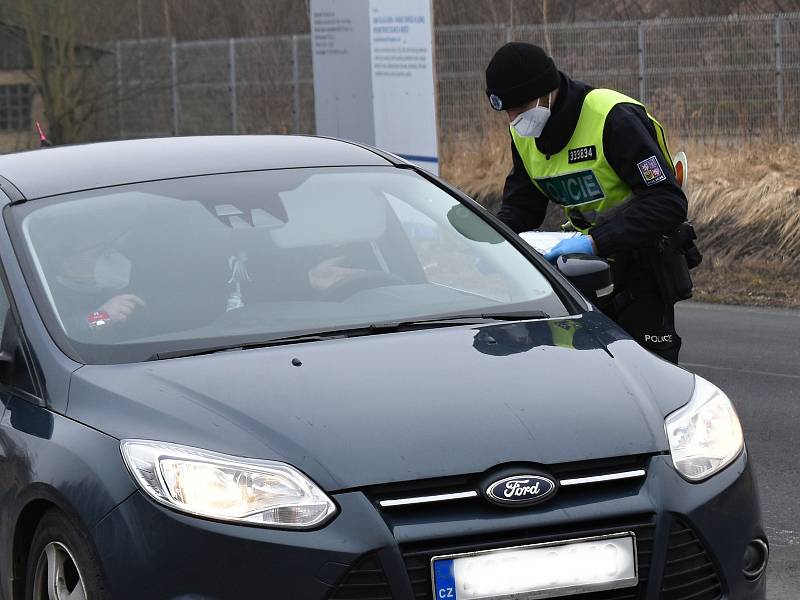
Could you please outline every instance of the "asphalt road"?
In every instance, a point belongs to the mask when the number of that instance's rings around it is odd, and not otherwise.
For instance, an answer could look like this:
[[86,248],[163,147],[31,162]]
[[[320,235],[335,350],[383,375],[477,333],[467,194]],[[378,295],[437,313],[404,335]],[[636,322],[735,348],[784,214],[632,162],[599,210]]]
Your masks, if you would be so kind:
[[799,600],[800,593],[800,311],[740,307],[684,302],[677,306],[677,329],[682,338],[681,365],[720,386],[735,403],[741,419],[761,495],[763,515],[772,550],[768,574],[768,600]]

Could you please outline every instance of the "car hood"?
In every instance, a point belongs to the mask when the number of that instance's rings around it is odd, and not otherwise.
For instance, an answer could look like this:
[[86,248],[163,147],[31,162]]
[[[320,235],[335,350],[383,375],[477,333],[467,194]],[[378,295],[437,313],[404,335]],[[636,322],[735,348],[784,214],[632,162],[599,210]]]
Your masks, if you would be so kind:
[[602,315],[588,312],[581,317],[480,326],[461,326],[314,342],[134,364],[85,366],[74,372],[67,415],[118,438],[140,438],[180,443],[240,456],[279,460],[296,465],[329,491],[390,482],[481,472],[498,464],[522,461],[549,464],[669,450],[662,425],[664,416],[687,402],[693,388],[693,376],[645,351]]

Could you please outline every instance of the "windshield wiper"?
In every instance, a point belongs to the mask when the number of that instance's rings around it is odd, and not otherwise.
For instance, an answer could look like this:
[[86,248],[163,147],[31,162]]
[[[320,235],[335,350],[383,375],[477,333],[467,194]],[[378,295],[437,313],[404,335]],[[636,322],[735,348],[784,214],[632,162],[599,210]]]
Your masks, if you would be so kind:
[[471,320],[482,321],[516,321],[542,319],[549,318],[549,314],[541,310],[526,310],[501,310],[459,314],[443,315],[434,317],[387,323],[386,325],[396,327],[432,324],[443,322]]
[[260,348],[291,343],[300,343],[304,342],[328,340],[337,337],[347,337],[343,334],[337,335],[329,335],[327,331],[319,334],[301,335],[272,338],[260,342],[237,343],[226,345],[207,347],[196,349],[183,349],[153,353],[147,360],[148,361],[197,356],[222,352]]
[[518,321],[550,318],[548,314],[540,310],[527,310],[505,311],[500,310],[480,312],[444,315],[426,318],[397,321],[377,322],[364,326],[316,331],[308,333],[272,338],[256,342],[238,343],[198,349],[185,349],[155,353],[147,360],[160,360],[204,355],[229,351],[253,349],[288,344],[327,340],[425,328],[427,326],[449,326],[480,323],[491,321]]
[[505,311],[500,310],[496,311],[474,312],[442,315],[397,321],[377,322],[364,327],[358,327],[351,330],[347,337],[365,335],[395,331],[421,329],[428,327],[440,327],[470,324],[481,324],[490,321],[516,321],[542,319],[550,318],[548,314],[540,310],[521,310]]

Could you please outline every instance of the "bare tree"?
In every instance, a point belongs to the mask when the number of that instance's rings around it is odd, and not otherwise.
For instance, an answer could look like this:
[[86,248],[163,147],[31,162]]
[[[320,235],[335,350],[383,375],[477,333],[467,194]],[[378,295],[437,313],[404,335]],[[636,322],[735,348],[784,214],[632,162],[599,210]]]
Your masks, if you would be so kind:
[[542,17],[543,31],[545,39],[545,43],[546,49],[548,54],[552,56],[553,53],[552,48],[548,26],[549,22],[548,15],[548,4],[547,0],[542,0]]
[[30,68],[27,73],[35,90],[41,98],[44,115],[47,121],[51,141],[56,144],[78,141],[85,136],[88,123],[96,116],[100,86],[95,65],[105,52],[80,43],[79,31],[92,16],[91,6],[78,0],[60,0],[56,2],[45,0],[6,0],[2,17],[17,26],[26,40],[30,54]]
[[[28,48],[30,59],[26,71],[40,102],[50,140],[55,144],[71,143],[106,137],[116,137],[124,126],[120,118],[124,107],[146,102],[151,108],[151,118],[157,111],[150,105],[153,96],[163,92],[169,84],[168,78],[153,76],[151,72],[164,70],[163,54],[158,53],[157,43],[138,48],[108,42],[147,36],[163,26],[162,15],[155,15],[152,9],[163,6],[164,0],[143,0],[139,2],[112,0],[0,0],[0,20],[16,27]],[[134,84],[117,79],[120,66],[134,75]]]

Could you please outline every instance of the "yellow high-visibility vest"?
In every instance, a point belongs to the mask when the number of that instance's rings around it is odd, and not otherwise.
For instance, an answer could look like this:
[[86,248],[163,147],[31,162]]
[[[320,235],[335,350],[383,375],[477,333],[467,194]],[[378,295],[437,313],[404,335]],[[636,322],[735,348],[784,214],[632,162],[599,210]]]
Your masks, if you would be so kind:
[[[622,103],[630,103],[645,107],[642,103],[620,93],[609,89],[595,89],[586,94],[576,127],[570,140],[560,152],[548,156],[538,150],[535,138],[520,136],[512,126],[510,130],[516,148],[534,185],[552,201],[564,207],[566,214],[577,230],[586,233],[589,228],[584,225],[587,221],[592,227],[600,214],[624,203],[631,198],[631,189],[617,174],[605,158],[603,143],[603,134],[606,118],[615,105]],[[656,119],[647,113],[654,126],[658,144],[663,154],[663,161],[669,169],[675,169],[668,149],[664,129]],[[652,176],[657,177],[660,167],[657,162]],[[639,168],[645,170],[643,177],[647,178],[647,163]]]

